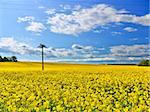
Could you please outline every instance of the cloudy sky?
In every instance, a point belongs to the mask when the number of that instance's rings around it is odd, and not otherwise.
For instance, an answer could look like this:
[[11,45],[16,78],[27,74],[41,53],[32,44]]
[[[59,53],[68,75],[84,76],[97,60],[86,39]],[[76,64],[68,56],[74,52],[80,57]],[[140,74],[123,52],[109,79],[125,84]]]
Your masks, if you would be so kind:
[[143,59],[148,59],[150,55],[149,53],[150,49],[149,40],[149,29],[150,23],[149,4],[149,0],[133,0],[135,1],[127,0],[61,0],[0,0],[0,56],[9,56],[16,55],[20,61],[40,61],[41,49],[37,48],[40,43],[46,44],[45,55],[46,61],[58,62],[63,61],[86,63],[136,63]]

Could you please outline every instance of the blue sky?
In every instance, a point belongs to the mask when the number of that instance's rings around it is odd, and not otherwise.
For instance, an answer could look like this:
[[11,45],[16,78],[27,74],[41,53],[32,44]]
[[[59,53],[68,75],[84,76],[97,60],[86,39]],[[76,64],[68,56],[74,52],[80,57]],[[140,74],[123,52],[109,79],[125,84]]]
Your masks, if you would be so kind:
[[87,0],[89,1],[81,0],[15,0],[1,0],[0,3],[0,55],[7,56],[16,55],[19,60],[26,61],[40,61],[40,49],[36,47],[41,43],[45,44],[48,48],[45,49],[45,56],[47,61],[55,61],[53,62],[65,61],[90,63],[136,63],[142,59],[149,58],[149,29],[150,23],[149,4],[149,0],[137,0],[133,1],[129,0],[121,1],[123,0]]

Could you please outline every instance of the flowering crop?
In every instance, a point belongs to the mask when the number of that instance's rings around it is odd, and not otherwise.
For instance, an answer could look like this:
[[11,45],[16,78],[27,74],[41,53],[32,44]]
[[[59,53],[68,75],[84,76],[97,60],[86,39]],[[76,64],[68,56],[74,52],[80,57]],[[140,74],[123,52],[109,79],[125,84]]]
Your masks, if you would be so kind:
[[[149,112],[150,102],[150,94],[149,96],[150,88],[150,72],[148,67],[126,66],[111,66],[85,65],[46,65],[48,69],[43,73],[37,70],[38,69],[34,70],[34,65],[39,66],[35,64],[28,65],[31,70],[27,70],[21,69],[25,66],[21,62],[20,67],[11,70],[5,69],[0,69],[0,111],[5,112],[9,111],[12,112],[51,112],[49,111],[64,112],[100,112],[98,111],[107,112]],[[48,68],[53,66],[53,68]]]

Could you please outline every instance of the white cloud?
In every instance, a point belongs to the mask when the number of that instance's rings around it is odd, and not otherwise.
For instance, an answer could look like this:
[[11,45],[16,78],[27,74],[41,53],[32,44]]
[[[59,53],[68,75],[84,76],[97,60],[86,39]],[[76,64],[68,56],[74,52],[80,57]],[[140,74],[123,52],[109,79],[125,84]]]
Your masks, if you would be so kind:
[[[0,38],[0,52],[10,53],[24,55],[34,55],[36,56],[41,55],[41,49],[39,48],[35,48],[25,43],[24,43],[14,40],[14,38],[10,37],[3,37],[5,38]],[[72,55],[73,52],[71,50],[62,48],[53,48],[49,47],[51,48],[45,48],[45,53],[44,53],[46,57],[66,57]]]
[[41,6],[37,7],[40,9],[45,9],[47,7]]
[[34,50],[34,49],[26,44],[24,43],[19,42],[15,40],[13,39],[15,38],[10,37],[6,37],[4,38],[0,38],[0,51],[13,53],[20,54],[24,54],[32,52],[33,54]]
[[[65,49],[67,48],[52,48],[54,47],[45,48],[45,52],[44,52],[46,57],[50,58],[54,57],[61,58],[59,57],[68,58],[66,57],[70,58],[74,58],[81,57],[79,58],[90,57],[94,57],[91,55],[96,55],[98,52],[95,51],[100,51],[104,49],[100,48],[95,48],[91,46],[84,46],[77,44],[73,44],[71,48]],[[5,53],[7,52],[15,54],[28,55],[41,55],[41,49],[39,48],[35,48],[25,43],[14,40],[14,38],[10,37],[6,37],[4,38],[0,38],[0,52],[5,52]]]
[[74,61],[85,61],[83,62],[90,61],[110,61],[111,59],[111,61],[116,59],[109,57],[102,57],[100,58],[91,58],[81,59],[77,59]]
[[32,16],[26,16],[24,17],[18,17],[17,21],[18,23],[25,22],[29,22],[34,21],[35,18]]
[[[5,38],[0,38],[0,52],[17,54],[24,55],[41,55],[41,49],[39,48],[35,48],[25,43],[24,43],[14,40],[14,38],[10,37],[3,37]],[[74,51],[70,50],[72,49],[59,48],[55,48],[49,47],[50,48],[45,48],[45,56],[50,58],[53,57],[65,57],[69,56],[74,55]]]
[[119,32],[111,32],[113,36],[114,35],[121,35],[123,33]]
[[116,24],[114,25],[121,26],[124,24],[119,22],[118,23],[114,23]]
[[77,44],[73,44],[72,47],[72,49],[77,50],[82,50],[87,52],[92,50],[95,49],[91,46],[84,46]]
[[[85,46],[78,44],[74,44],[70,47],[72,48],[57,48],[49,47],[44,49],[44,54],[47,59],[52,59],[61,61],[61,60],[80,61],[119,61],[117,62],[126,61],[132,61],[144,59],[150,59],[150,45],[146,44],[140,45],[122,45],[114,46],[110,47],[110,52],[105,52],[105,49],[103,48],[99,48],[92,46]],[[0,38],[0,53],[9,53],[23,55],[23,56],[28,55],[40,56],[41,54],[41,50],[40,48],[36,48],[27,44],[23,42],[20,42],[11,37],[7,37],[3,38]]]
[[62,4],[59,6],[65,10],[70,10],[71,8],[71,6],[66,4],[64,5]]
[[10,37],[4,37],[6,38],[1,38],[0,41],[0,48],[3,47],[7,47],[9,45],[15,45],[16,44],[16,40],[15,42],[14,39]]
[[56,13],[56,9],[50,9],[50,8],[46,10],[45,13],[49,15],[51,15]]
[[139,39],[137,38],[131,38],[128,40],[133,41],[137,41]]
[[78,44],[73,44],[71,48],[72,48],[72,51],[74,51],[76,55],[74,57],[78,58],[76,57],[81,58],[94,58],[100,55],[100,54],[104,54],[101,52],[105,50],[104,48],[99,48],[92,46],[85,46]]
[[145,26],[150,26],[150,14],[146,14],[148,15],[145,15],[141,17],[137,17],[132,20],[136,22],[135,23],[141,24]]
[[77,10],[76,11],[81,9],[81,5],[75,5],[73,9],[73,10]]
[[48,57],[60,57],[58,58],[63,57],[67,57],[75,55],[75,54],[72,50],[63,48],[50,48],[52,47],[45,49],[46,53],[44,54]]
[[99,4],[89,8],[83,8],[77,11],[75,11],[73,10],[71,14],[59,13],[56,14],[48,19],[47,22],[50,26],[50,29],[52,32],[59,33],[67,34],[72,35],[76,35],[83,32],[87,32],[99,26],[103,26],[108,24],[111,23],[126,22],[138,24],[146,26],[150,26],[150,14],[148,14],[144,16],[138,16],[129,14],[125,14],[128,12],[124,10],[118,10],[112,7],[105,4]]
[[124,9],[122,9],[117,12],[121,14],[126,14],[130,12]]
[[62,4],[61,3],[59,12],[62,12],[67,13],[65,12],[69,13],[67,12],[71,13],[73,11],[78,11],[82,8],[81,5],[74,5],[74,6],[66,4]]
[[129,32],[133,32],[137,31],[137,29],[132,27],[128,27],[124,28],[124,30]]
[[39,33],[46,29],[46,28],[42,23],[38,22],[31,22],[28,24],[30,25],[26,27],[26,30],[29,31],[37,33]]
[[101,33],[105,30],[95,30],[92,32],[97,33]]
[[110,52],[111,50],[111,55],[114,56],[118,57],[116,58],[121,57],[147,57],[145,56],[149,57],[150,55],[150,45],[129,45],[131,46],[127,45],[118,45],[120,46],[115,46],[111,47]]
[[36,22],[34,17],[32,16],[26,16],[24,17],[18,17],[17,22],[19,23],[26,22],[28,25],[24,28],[28,31],[33,32],[37,34],[38,35],[40,35],[41,32],[45,30],[46,30],[46,28],[44,24],[40,22]]

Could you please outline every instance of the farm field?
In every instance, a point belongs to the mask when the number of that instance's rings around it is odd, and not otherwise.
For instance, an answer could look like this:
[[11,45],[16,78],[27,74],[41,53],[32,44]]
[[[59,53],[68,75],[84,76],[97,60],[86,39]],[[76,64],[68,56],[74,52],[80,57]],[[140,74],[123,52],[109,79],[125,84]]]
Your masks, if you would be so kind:
[[131,66],[111,65],[94,65],[62,64],[46,63],[44,72],[41,71],[41,63],[21,62],[15,63],[0,63],[0,112],[62,112],[150,112],[150,85],[150,68],[148,67]]

